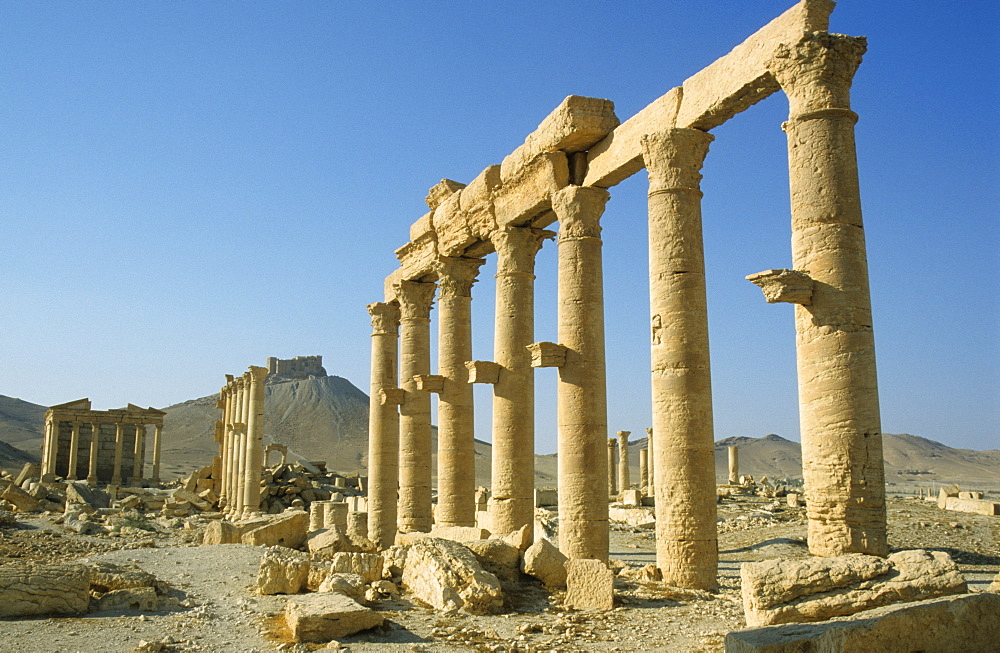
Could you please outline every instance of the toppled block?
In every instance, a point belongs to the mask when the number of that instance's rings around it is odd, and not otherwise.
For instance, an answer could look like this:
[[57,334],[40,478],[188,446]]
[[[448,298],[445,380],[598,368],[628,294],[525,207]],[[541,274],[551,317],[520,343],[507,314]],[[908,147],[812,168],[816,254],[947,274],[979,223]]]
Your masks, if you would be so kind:
[[463,543],[475,542],[490,537],[490,532],[482,528],[461,526],[444,526],[434,525],[430,535],[433,537],[450,540]]
[[334,573],[327,576],[318,586],[316,591],[324,593],[329,592],[344,594],[358,601],[364,600],[366,582],[359,574],[343,573]]
[[601,610],[611,610],[614,606],[614,573],[604,561],[593,559],[573,559],[566,562],[566,570],[567,574],[566,583],[567,589],[565,601],[566,605],[575,609],[592,611]]
[[549,507],[558,506],[558,490],[553,488],[540,489],[536,488],[535,491],[535,507]]
[[383,559],[380,554],[364,553],[341,552],[333,555],[329,562],[323,565],[332,573],[339,573],[354,574],[362,577],[365,583],[371,583],[382,579]]
[[517,547],[501,539],[492,538],[469,542],[466,545],[475,556],[484,569],[496,576],[499,580],[507,582],[515,582],[519,579],[520,571],[519,567],[521,554]]
[[609,508],[609,521],[613,522],[626,524],[632,527],[644,529],[651,529],[655,527],[655,519],[653,510],[649,508],[640,506],[624,508],[613,506]]
[[307,541],[307,547],[310,554],[316,557],[329,558],[339,553],[361,552],[363,550],[338,527],[329,527],[309,534]]
[[89,487],[85,482],[70,482],[66,484],[66,511],[77,510],[83,510],[88,512],[92,512],[104,508],[110,507],[111,500],[109,495],[104,491],[94,488]]
[[88,571],[91,591],[98,593],[107,593],[120,590],[146,588],[153,590],[157,595],[166,595],[170,589],[169,585],[152,574],[137,567],[121,565],[104,561],[100,561],[89,565]]
[[567,583],[566,556],[560,552],[558,548],[546,539],[538,539],[524,552],[522,564],[522,572],[541,580],[544,585],[551,589],[565,588]]
[[0,500],[4,500],[11,504],[20,512],[39,512],[43,510],[44,502],[34,497],[30,494],[11,482],[0,478]]
[[202,545],[238,544],[241,543],[242,534],[238,526],[230,522],[223,520],[209,522],[204,532]]
[[172,496],[176,501],[183,501],[188,503],[202,511],[207,511],[212,510],[213,505],[206,501],[193,491],[190,491],[184,488],[179,488],[173,491]]
[[257,592],[264,595],[277,594],[296,594],[305,589],[309,575],[310,567],[310,561],[307,554],[276,546],[267,549],[262,556],[257,578]]
[[40,473],[39,466],[35,463],[29,462],[24,464],[21,470],[15,478],[14,483],[20,487],[27,480],[40,477]]
[[288,601],[284,614],[286,625],[293,639],[298,642],[325,642],[382,625],[384,618],[375,611],[361,605],[346,595],[338,593],[322,593],[303,596]]
[[279,515],[263,517],[252,522],[261,524],[241,533],[241,543],[250,545],[271,546],[283,546],[293,549],[297,549],[305,543],[308,524],[308,515],[305,511],[295,510],[284,511]]
[[53,565],[0,566],[0,618],[19,618],[46,615],[77,615],[85,613],[88,609],[90,600],[89,570],[86,566],[77,564],[51,564]]
[[642,494],[641,490],[629,489],[621,490],[620,496],[620,500],[623,505],[629,507],[637,507],[641,505],[642,499]]
[[726,653],[798,653],[805,651],[930,651],[945,653],[958,653],[995,650],[1000,639],[1000,595],[981,593],[934,599],[883,607],[859,613],[850,618],[842,617],[818,623],[778,625],[732,632],[726,635],[725,646]]
[[472,614],[486,614],[501,608],[503,604],[502,588],[496,576],[484,570],[470,550],[457,542],[430,537],[416,541],[408,548],[402,576],[403,583],[416,598],[439,610],[452,611],[462,609]]
[[786,502],[788,507],[795,508],[800,508],[800,495],[796,493],[790,493],[786,495]]
[[742,594],[747,625],[751,627],[793,622],[818,621],[902,601],[911,601],[967,592],[966,580],[947,553],[910,550],[896,553],[886,559],[860,554],[801,560],[769,560],[743,564],[741,568]]

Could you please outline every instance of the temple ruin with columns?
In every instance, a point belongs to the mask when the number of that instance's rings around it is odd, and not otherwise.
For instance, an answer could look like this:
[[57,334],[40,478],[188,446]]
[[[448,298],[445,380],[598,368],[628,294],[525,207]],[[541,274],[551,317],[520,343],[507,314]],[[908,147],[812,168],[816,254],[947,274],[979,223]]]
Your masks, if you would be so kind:
[[[850,86],[866,46],[864,38],[828,33],[830,0],[803,0],[751,36],[743,44],[622,122],[610,100],[569,95],[511,154],[466,183],[444,179],[425,197],[429,212],[411,224],[408,242],[395,251],[401,266],[386,277],[384,299],[368,306],[373,326],[371,384],[369,534],[384,548],[398,533],[431,531],[431,393],[438,394],[438,524],[474,524],[472,382],[493,385],[491,525],[494,533],[531,532],[533,509],[534,367],[557,367],[559,549],[570,559],[608,560],[608,496],[617,486],[612,475],[616,445],[607,425],[601,218],[614,186],[644,169],[648,177],[649,316],[653,417],[646,480],[656,498],[657,565],[667,584],[707,590],[716,586],[717,549],[713,419],[699,172],[715,138],[710,131],[779,90],[789,99],[789,118],[780,127],[787,133],[794,270],[772,270],[747,277],[763,288],[766,301],[794,303],[804,472],[811,553],[825,557],[848,553],[887,554],[881,438],[864,235],[861,217]],[[497,256],[495,348],[492,361],[472,361],[471,303],[478,269],[489,255]],[[534,341],[534,263],[537,252],[553,239],[558,253],[558,343]],[[628,483],[626,433],[623,438],[618,484]],[[439,366],[431,370],[432,321],[437,327]]]

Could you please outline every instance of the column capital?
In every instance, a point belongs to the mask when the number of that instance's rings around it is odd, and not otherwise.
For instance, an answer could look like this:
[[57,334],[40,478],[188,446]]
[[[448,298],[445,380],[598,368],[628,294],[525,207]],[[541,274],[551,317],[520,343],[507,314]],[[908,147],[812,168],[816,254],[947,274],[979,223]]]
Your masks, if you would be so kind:
[[508,227],[500,227],[491,234],[490,240],[496,250],[498,257],[498,275],[519,273],[533,275],[535,256],[542,246],[544,240],[553,238],[556,234],[552,231],[523,227]]
[[641,136],[641,145],[644,163],[648,173],[650,185],[650,193],[686,191],[694,191],[700,194],[701,169],[710,144],[715,139],[711,134],[693,128],[674,128]]
[[552,207],[560,224],[559,233],[559,240],[582,238],[600,238],[601,230],[600,221],[610,194],[606,189],[588,186],[568,186],[552,194]]
[[631,431],[617,431],[616,434],[620,441],[621,440],[627,441],[628,437],[631,433]]
[[393,283],[395,294],[400,306],[401,319],[429,319],[429,314],[433,301],[435,289],[435,283],[411,281],[404,280]]
[[618,445],[618,441],[617,438],[608,438],[607,443],[608,448],[611,449],[616,449]]
[[246,373],[248,380],[252,386],[260,384],[264,382],[268,373],[268,368],[257,366],[250,366],[247,373]]
[[438,285],[441,298],[448,297],[471,297],[471,288],[477,279],[479,268],[485,263],[485,259],[477,258],[449,257],[439,257],[434,264],[434,269],[438,276]]
[[367,310],[371,317],[371,323],[373,331],[373,335],[391,335],[398,336],[400,316],[400,308],[398,302],[376,302],[367,305]]
[[766,66],[789,99],[790,112],[793,117],[814,111],[826,109],[850,109],[849,93],[854,75],[867,48],[866,38],[824,32],[806,32],[801,40],[793,45],[781,44]]

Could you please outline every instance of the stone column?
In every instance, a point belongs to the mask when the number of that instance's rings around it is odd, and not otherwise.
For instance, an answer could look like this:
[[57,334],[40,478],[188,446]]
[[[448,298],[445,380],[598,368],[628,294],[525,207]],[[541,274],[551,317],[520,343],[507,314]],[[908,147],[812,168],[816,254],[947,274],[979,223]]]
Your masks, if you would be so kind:
[[739,455],[737,446],[728,446],[728,483],[731,485],[737,485],[739,482]]
[[649,178],[649,240],[653,430],[656,435],[655,462],[657,561],[665,583],[685,588],[710,589],[716,587],[717,545],[714,445],[707,311],[701,220],[700,169],[713,136],[695,129],[676,128],[642,137],[643,155]]
[[469,374],[465,362],[472,360],[471,293],[480,266],[486,261],[481,259],[441,258],[437,263],[439,295],[438,301],[439,335],[438,358],[439,375],[444,377],[443,386],[438,396],[438,501],[435,513],[435,522],[443,526],[475,526],[475,471],[473,386],[468,382]]
[[397,526],[397,499],[399,468],[399,416],[396,402],[389,401],[387,392],[397,388],[397,369],[400,311],[398,303],[370,303],[367,308],[371,318],[372,334],[368,469],[369,484],[368,497],[368,529],[371,539],[383,550],[394,543]]
[[224,511],[229,502],[229,479],[231,463],[231,430],[230,426],[231,422],[230,409],[229,389],[228,384],[220,389],[219,400],[222,408],[223,440],[221,450],[222,459],[221,480],[221,485],[219,491],[219,505]]
[[866,47],[864,39],[820,32],[806,34],[798,44],[781,48],[767,66],[789,98],[790,116],[783,126],[788,139],[792,224],[792,257],[795,270],[810,276],[814,284],[811,303],[795,305],[796,339],[803,469],[807,505],[809,550],[813,555],[830,556],[857,553],[887,556],[885,491],[881,430],[866,254],[860,199],[854,133],[857,116],[850,108],[850,85]]
[[395,290],[400,306],[400,386],[404,392],[400,408],[399,495],[397,526],[400,532],[430,532],[432,525],[431,398],[429,393],[418,390],[413,376],[430,374],[430,312],[436,284],[410,281],[396,283]]
[[99,454],[100,434],[100,424],[97,422],[91,422],[92,429],[89,453],[88,466],[88,473],[87,482],[89,486],[93,487],[98,484],[97,471],[97,467]]
[[160,483],[160,474],[161,452],[162,435],[163,425],[161,424],[154,424],[154,444],[152,464],[152,481],[155,485]]
[[647,495],[651,497],[655,496],[655,451],[654,434],[652,428],[646,428],[647,438],[648,460],[648,474]]
[[246,431],[246,395],[243,378],[239,377],[233,380],[235,417],[234,424],[234,455],[233,467],[230,509],[230,514],[238,518],[242,515],[244,507],[243,482],[245,469]]
[[244,502],[243,517],[250,517],[260,513],[261,476],[263,469],[263,442],[265,399],[265,380],[268,373],[268,368],[257,366],[250,366],[248,371],[244,376],[247,386],[246,394],[247,400],[246,433],[247,431],[246,462],[244,473]]
[[631,485],[628,447],[630,431],[617,431],[619,459],[618,482],[619,486],[622,491],[630,489]]
[[617,495],[618,491],[617,472],[617,467],[615,463],[615,454],[617,447],[617,440],[610,437],[607,441],[607,447],[608,491],[609,497],[613,497]]
[[59,425],[59,420],[54,417],[48,421],[46,431],[47,435],[44,440],[43,459],[43,472],[41,481],[51,481],[55,479],[58,453]]
[[640,488],[643,494],[644,495],[648,496],[649,481],[648,470],[648,449],[640,449],[639,454],[640,480]]
[[81,423],[77,421],[73,421],[72,426],[67,474],[67,480],[77,480],[78,453],[80,430]]
[[146,429],[144,424],[136,424],[136,430],[133,457],[133,467],[130,484],[135,485],[137,480],[143,479],[143,467],[144,441]]
[[534,517],[534,379],[530,352],[526,347],[534,342],[534,270],[535,256],[551,232],[519,227],[502,227],[492,234],[491,241],[497,251],[496,306],[494,344],[494,360],[500,367],[493,394],[491,479],[492,483],[491,520],[494,533],[502,535],[517,531],[526,526],[531,534]]
[[121,470],[123,454],[124,432],[122,423],[116,423],[116,434],[114,460],[114,466],[111,484],[118,485],[122,484]]
[[606,190],[594,187],[569,186],[552,195],[553,210],[559,222],[558,247],[558,343],[566,348],[566,359],[559,371],[557,386],[558,425],[558,470],[560,533],[560,549],[569,559],[592,559],[607,560],[609,551],[608,502],[601,483],[609,471],[600,449],[607,437],[607,416],[602,249],[600,219],[610,195]]

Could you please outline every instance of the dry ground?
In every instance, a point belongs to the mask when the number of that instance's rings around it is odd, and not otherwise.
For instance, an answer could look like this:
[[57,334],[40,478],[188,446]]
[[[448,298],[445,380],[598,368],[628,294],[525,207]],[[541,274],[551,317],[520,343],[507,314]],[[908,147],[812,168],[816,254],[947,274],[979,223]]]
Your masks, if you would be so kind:
[[[713,594],[690,592],[618,579],[616,609],[602,613],[581,613],[561,608],[560,594],[550,595],[531,581],[507,588],[511,612],[493,616],[443,615],[404,599],[374,605],[386,618],[385,627],[343,639],[339,646],[358,651],[721,651],[724,633],[744,626],[739,596],[739,563],[777,557],[806,557],[804,512],[767,499],[743,496],[720,505],[720,592]],[[150,522],[156,531],[130,531],[128,536],[79,536],[43,517],[24,521],[16,528],[0,529],[0,564],[17,564],[22,560],[65,561],[87,558],[134,563],[170,583],[187,609],[160,613],[95,613],[82,618],[47,618],[0,621],[0,651],[34,652],[129,651],[141,641],[167,642],[166,651],[225,651],[310,650],[287,642],[275,616],[285,604],[282,596],[256,596],[251,591],[262,549],[240,545],[199,547],[200,525],[185,530],[182,522]],[[925,548],[947,551],[957,561],[974,591],[982,591],[1000,569],[1000,518],[940,511],[934,503],[895,497],[889,503],[889,536],[892,549]],[[612,531],[613,557],[635,566],[655,561],[652,532],[623,528]]]

